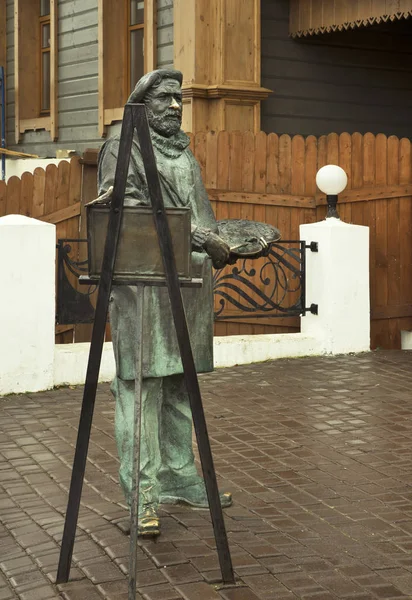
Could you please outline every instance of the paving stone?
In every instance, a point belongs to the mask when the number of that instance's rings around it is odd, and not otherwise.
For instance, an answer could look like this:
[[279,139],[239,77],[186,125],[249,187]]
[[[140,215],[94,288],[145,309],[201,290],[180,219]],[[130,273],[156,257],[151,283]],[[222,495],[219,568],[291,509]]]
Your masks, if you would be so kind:
[[221,597],[225,600],[259,600],[261,599],[248,588],[242,587],[237,588],[222,590],[220,592]]
[[58,588],[60,590],[62,598],[65,600],[102,600],[102,596],[97,589],[91,582],[87,581],[83,581],[81,582],[71,582],[64,584],[59,585]]
[[269,575],[257,575],[244,577],[244,581],[257,595],[271,600],[279,597],[282,595],[289,595],[290,591],[273,576],[268,574]]
[[175,542],[175,545],[179,547],[180,552],[186,557],[191,558],[206,556],[211,550],[207,545],[198,541],[200,543],[179,545],[178,542]]
[[140,591],[144,600],[181,600],[182,598],[181,594],[175,588],[168,584],[158,586],[154,586],[147,588],[141,588]]
[[35,585],[39,582],[44,582],[44,578],[41,572],[37,571],[33,571],[31,572],[21,573],[10,578],[10,584],[15,588],[22,586],[29,583]]
[[220,600],[220,596],[209,584],[202,582],[197,583],[192,583],[184,585],[177,586],[177,590],[181,595],[184,600]]
[[221,584],[222,582],[222,577],[220,569],[204,572],[202,572],[202,576],[206,583],[211,584]]
[[[301,600],[336,600],[336,596],[328,592],[317,592],[313,593],[309,593],[309,594],[304,593],[301,598],[303,599]],[[354,597],[358,600],[358,596]],[[371,595],[370,600],[373,599]]]
[[214,554],[208,554],[205,556],[196,557],[191,559],[192,563],[198,571],[202,572],[217,570],[219,569],[219,560],[215,552]]
[[18,587],[16,590],[21,600],[50,600],[56,598],[56,593],[54,589],[51,585],[44,584],[39,587],[33,587],[36,583],[32,584],[26,585]]
[[162,569],[163,575],[173,584],[181,584],[203,580],[200,574],[191,564],[183,564],[181,565],[173,566]]
[[0,589],[0,600],[14,600],[18,598],[17,594],[14,593],[11,589],[7,587]]
[[[128,600],[128,581],[125,577],[125,579],[121,581],[110,582],[98,585],[97,588],[98,591],[105,600]],[[137,591],[136,596],[136,600],[142,600],[142,596]]]
[[124,575],[117,566],[107,558],[101,560],[97,559],[94,561],[87,564],[82,563],[81,569],[90,580],[95,584],[104,582],[113,581],[124,578]]
[[379,598],[385,599],[400,598],[408,598],[401,591],[400,589],[392,585],[382,585],[380,586],[371,586],[370,591],[374,594]]

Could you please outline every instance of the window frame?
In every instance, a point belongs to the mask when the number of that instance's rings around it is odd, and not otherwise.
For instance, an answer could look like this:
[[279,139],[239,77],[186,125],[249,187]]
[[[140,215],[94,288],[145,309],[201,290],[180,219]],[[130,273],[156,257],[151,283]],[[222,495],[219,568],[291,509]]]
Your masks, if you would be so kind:
[[6,52],[6,38],[7,34],[6,29],[6,0],[0,0],[0,66],[3,66],[6,71],[6,61],[7,57]]
[[[99,62],[99,135],[105,138],[107,131],[107,127],[122,120],[124,107],[128,94],[130,75],[130,44],[129,25],[130,21],[129,10],[130,0],[126,0],[122,3],[123,13],[123,23],[119,29],[126,32],[124,47],[112,34],[113,26],[111,22],[113,15],[110,7],[114,1],[118,7],[118,0],[98,0],[98,28]],[[144,24],[139,27],[144,29],[144,73],[154,70],[157,64],[157,0],[145,0],[144,9]],[[121,75],[112,71],[121,63],[125,66],[121,70]],[[113,88],[117,85],[123,94],[120,100],[119,91],[113,95]],[[117,55],[119,59],[113,63],[113,55]],[[115,101],[112,96],[118,97]],[[119,85],[120,76],[122,80]]]
[[[50,54],[50,70],[51,68],[51,17],[50,13],[46,15],[39,15],[39,26],[40,30],[39,35],[39,50],[40,54],[39,65],[39,89],[40,93],[39,110],[39,116],[50,116],[50,106],[47,110],[42,108],[43,104],[43,85],[44,81],[43,62],[43,54]],[[50,44],[44,48],[43,43],[43,28],[49,24],[50,30]],[[51,87],[50,91],[49,106],[51,103]]]
[[[14,76],[15,88],[15,137],[16,143],[20,142],[24,133],[28,131],[46,130],[50,132],[51,141],[56,141],[58,136],[57,91],[57,20],[58,0],[50,0],[50,110],[47,114],[41,111],[41,73],[40,54],[38,50],[41,45],[41,27],[32,27],[33,21],[40,23],[40,0],[36,2],[32,0],[15,0],[14,41],[15,72]],[[27,81],[26,73],[30,73],[31,80]],[[31,38],[27,38],[28,29],[32,34]],[[25,69],[19,66],[24,63]],[[35,98],[35,105],[32,104]]]
[[[144,0],[144,18],[143,23],[131,24],[130,4],[132,0],[124,0],[127,17],[126,23],[127,49],[127,56],[125,78],[125,103],[131,92],[130,86],[131,74],[131,36],[133,31],[143,30],[143,63],[145,67],[145,39],[146,35],[145,24],[145,18],[147,10],[147,0]],[[143,72],[147,72],[145,68]]]

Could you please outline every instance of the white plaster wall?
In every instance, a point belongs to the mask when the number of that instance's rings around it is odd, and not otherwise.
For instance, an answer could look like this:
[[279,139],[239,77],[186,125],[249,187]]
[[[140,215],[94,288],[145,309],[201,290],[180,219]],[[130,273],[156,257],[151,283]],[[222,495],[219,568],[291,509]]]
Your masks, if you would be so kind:
[[404,350],[412,350],[412,331],[401,330],[401,349]]
[[214,364],[215,368],[221,368],[239,365],[291,357],[299,357],[322,354],[322,348],[320,347],[316,338],[312,336],[299,333],[294,333],[290,334],[269,334],[255,335],[214,337]]
[[[90,347],[90,343],[77,343],[73,344],[61,344],[55,345],[54,364],[54,386],[84,384],[85,380]],[[109,382],[113,379],[115,372],[115,366],[113,350],[111,342],[106,342],[103,347],[102,358],[99,376],[99,382]]]
[[36,159],[24,158],[18,159],[6,159],[6,182],[13,176],[21,177],[24,172],[33,173],[36,168],[39,167],[45,170],[48,165],[51,164],[57,165],[64,159],[40,158]]
[[48,389],[53,387],[55,308],[55,226],[20,215],[8,215],[0,219],[0,272],[1,282],[0,305],[0,395]]
[[306,255],[307,278],[306,283],[306,306],[314,303],[319,305],[319,315],[313,315],[309,313],[301,319],[301,333],[315,337],[322,352],[336,354],[368,351],[370,347],[370,309],[369,286],[369,227],[348,224],[338,219],[329,218],[324,221],[300,226],[300,238],[308,242],[315,241],[319,243],[319,251],[315,253],[308,251]]
[[[90,347],[89,343],[54,345],[55,293],[55,226],[21,216],[11,215],[0,219],[0,271],[2,278],[2,293],[0,297],[0,322],[2,334],[0,341],[0,395],[29,391],[36,391],[62,385],[80,385],[84,383]],[[301,333],[265,335],[216,337],[214,341],[214,366],[219,368],[265,361],[281,358],[368,351],[370,342],[369,287],[369,228],[346,224],[336,219],[328,219],[324,222],[301,226],[301,238],[308,242],[318,241],[319,253],[307,252],[307,307],[312,303],[319,304],[318,316],[307,314],[301,321]],[[112,342],[104,344],[99,381],[111,381],[115,372]]]
[[[298,357],[321,354],[322,350],[314,337],[298,334],[285,334],[214,337],[214,368],[221,368],[288,357]],[[85,342],[76,344],[63,344],[55,346],[54,377],[54,386],[83,384],[85,380],[90,344]],[[111,382],[115,374],[115,365],[113,351],[111,342],[105,342],[103,349],[102,360],[99,378],[99,382]]]

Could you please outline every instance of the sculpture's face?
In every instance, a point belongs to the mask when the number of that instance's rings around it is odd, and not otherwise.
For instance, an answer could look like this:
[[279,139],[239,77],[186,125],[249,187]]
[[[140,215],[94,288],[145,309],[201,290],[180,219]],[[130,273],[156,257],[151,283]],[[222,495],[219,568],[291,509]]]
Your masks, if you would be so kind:
[[173,79],[164,79],[158,87],[151,88],[147,94],[144,100],[146,107],[149,124],[158,134],[169,137],[177,133],[180,129],[182,121],[182,94],[179,82]]

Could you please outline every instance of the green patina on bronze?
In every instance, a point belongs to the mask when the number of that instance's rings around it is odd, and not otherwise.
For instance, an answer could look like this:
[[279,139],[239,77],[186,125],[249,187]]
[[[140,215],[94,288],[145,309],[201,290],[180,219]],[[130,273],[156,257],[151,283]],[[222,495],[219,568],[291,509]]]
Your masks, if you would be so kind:
[[[182,365],[173,322],[167,288],[146,287],[144,293],[142,426],[140,469],[141,508],[154,505],[158,502],[184,500],[194,505],[208,505],[203,480],[197,473],[192,446],[192,420],[188,397],[184,386]],[[201,176],[199,165],[189,148],[189,139],[180,128],[182,104],[181,91],[181,74],[176,71],[158,71],[146,75],[137,85],[129,101],[145,103],[147,111],[165,207],[191,207],[192,236],[192,276],[203,278],[203,287],[182,290],[191,343],[198,373],[213,370],[213,332],[212,265],[208,253],[216,265],[224,264],[229,258],[229,247],[217,235],[217,224]],[[110,306],[111,327],[116,364],[116,377],[112,386],[116,401],[115,433],[121,463],[120,479],[126,498],[130,497],[132,479],[133,435],[136,323],[136,293],[134,287],[114,286]],[[136,134],[133,140],[125,197],[125,207],[150,203],[145,174]],[[113,185],[119,146],[119,137],[106,140],[100,152],[98,167],[99,194],[103,194]],[[222,495],[222,502],[227,505],[231,499]]]

